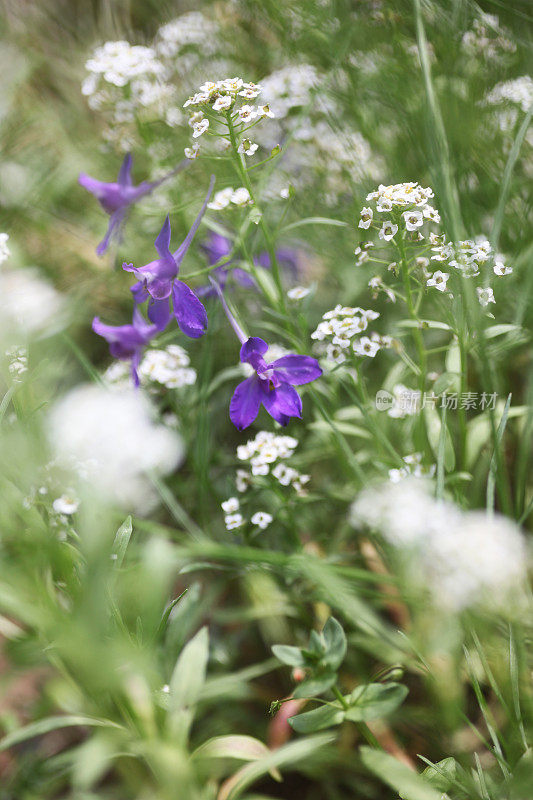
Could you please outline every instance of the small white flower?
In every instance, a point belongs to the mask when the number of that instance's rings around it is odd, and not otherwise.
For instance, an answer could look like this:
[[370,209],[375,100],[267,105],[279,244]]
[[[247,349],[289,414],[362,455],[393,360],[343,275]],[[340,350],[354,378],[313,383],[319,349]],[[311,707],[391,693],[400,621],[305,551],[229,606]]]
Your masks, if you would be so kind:
[[266,105],[261,105],[257,106],[257,116],[264,117],[275,118],[275,114],[273,112],[270,108],[268,104],[264,104]]
[[368,229],[372,223],[373,217],[373,212],[372,208],[368,207],[364,207],[361,211],[358,227],[364,229]]
[[192,160],[196,158],[198,154],[199,150],[199,145],[198,143],[194,143],[191,147],[185,147],[184,149],[184,153],[185,157]]
[[203,133],[207,131],[209,127],[209,119],[204,119],[194,124],[193,129],[193,135],[192,133],[193,138],[197,138],[204,134]]
[[479,302],[482,307],[486,307],[490,303],[495,303],[494,294],[492,288],[488,287],[477,287],[476,290],[478,297]]
[[236,472],[236,478],[235,483],[237,491],[241,493],[245,492],[251,484],[252,479],[250,474],[244,470],[238,469]]
[[311,290],[309,287],[297,286],[288,290],[287,295],[290,300],[294,300],[296,301],[301,300],[309,294]]
[[199,110],[192,113],[188,120],[188,125],[193,128],[204,119],[203,111]]
[[418,210],[412,210],[410,211],[403,212],[403,216],[405,223],[406,229],[409,231],[414,231],[418,228],[423,225],[424,221],[424,216],[422,212]]
[[244,519],[240,513],[230,514],[226,515],[224,519],[226,528],[228,531],[239,527],[244,524]]
[[221,111],[230,108],[233,102],[233,98],[229,95],[221,95],[213,102],[212,109],[215,111]]
[[212,210],[220,210],[225,208],[231,203],[234,192],[233,188],[228,187],[223,189],[216,193],[214,199],[209,203],[207,207]]
[[389,221],[385,221],[382,226],[379,232],[379,238],[385,241],[391,241],[396,234],[398,230],[398,226]]
[[239,509],[239,500],[235,497],[230,497],[225,501],[221,503],[221,508],[227,515],[236,513]]
[[258,111],[254,106],[248,105],[243,105],[238,111],[238,115],[242,122],[247,123],[253,121],[258,115]]
[[504,276],[512,273],[513,271],[512,267],[509,267],[504,264],[501,256],[496,256],[495,261],[493,268],[494,273],[499,276]]
[[0,264],[4,262],[10,256],[10,252],[9,248],[7,244],[9,237],[9,235],[5,233],[0,233]]
[[429,287],[434,287],[441,292],[445,292],[447,288],[447,282],[449,278],[449,274],[438,270],[433,273],[433,275],[427,280],[426,285]]
[[232,192],[231,198],[231,202],[235,205],[240,206],[244,206],[251,202],[251,197],[249,192],[247,188],[243,187],[240,187]]
[[251,518],[251,523],[257,526],[262,529],[266,529],[273,519],[271,515],[266,512],[258,511]]
[[55,513],[65,515],[72,515],[79,509],[79,502],[77,498],[71,495],[64,494],[54,500],[52,506]]
[[381,348],[379,341],[373,340],[366,336],[362,336],[359,340],[354,340],[352,347],[354,352],[358,355],[371,357],[373,358]]
[[246,138],[245,137],[238,147],[238,153],[243,154],[250,156],[256,152],[258,148],[258,144],[252,143],[250,139]]

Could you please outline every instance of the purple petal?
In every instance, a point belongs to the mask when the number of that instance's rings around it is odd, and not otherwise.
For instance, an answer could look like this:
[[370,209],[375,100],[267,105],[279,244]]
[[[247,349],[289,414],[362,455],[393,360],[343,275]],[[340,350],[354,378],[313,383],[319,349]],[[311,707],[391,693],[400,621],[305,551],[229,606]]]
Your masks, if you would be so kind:
[[188,234],[178,249],[174,253],[174,257],[178,266],[178,269],[190,245],[199,226],[206,209],[208,203],[211,196],[215,181],[215,177],[211,175],[211,178],[208,191],[203,204]]
[[117,238],[120,234],[120,228],[124,219],[126,211],[125,209],[119,209],[111,214],[108,228],[104,237],[97,247],[96,251],[99,256],[103,255],[109,246],[112,238]]
[[303,355],[291,354],[282,357],[273,362],[270,365],[279,376],[281,380],[293,385],[300,385],[305,384],[317,379],[322,375],[322,371],[316,359],[312,357]]
[[238,284],[245,288],[255,288],[256,285],[253,279],[246,271],[241,268],[234,268],[232,272],[233,277]]
[[249,337],[243,344],[240,351],[240,358],[241,362],[247,362],[254,358],[254,356],[262,356],[268,351],[268,344],[262,339],[258,337]]
[[282,383],[280,386],[269,391],[262,391],[261,400],[266,410],[271,416],[282,424],[287,424],[281,421],[282,417],[296,417],[301,418],[302,408],[302,402],[298,393],[293,387],[286,383]]
[[105,197],[108,184],[93,178],[85,173],[80,173],[78,177],[78,181],[80,185],[92,194],[99,200]]
[[119,185],[124,186],[131,186],[132,184],[131,172],[133,159],[131,153],[127,153],[125,157],[120,168],[117,181]]
[[168,299],[156,300],[151,299],[148,305],[147,312],[149,319],[155,324],[159,331],[161,331],[165,329],[171,317],[170,304]]
[[192,338],[199,338],[207,331],[208,321],[206,310],[194,293],[186,284],[179,280],[175,280],[172,292],[174,313],[179,326],[183,333]]
[[254,375],[240,383],[236,388],[230,402],[230,419],[237,429],[242,430],[249,426],[256,419],[259,410],[263,393],[258,378]]
[[[130,287],[130,292],[132,293],[135,304],[140,304],[146,301],[150,296],[147,290],[145,281],[138,281],[137,283]],[[127,265],[128,267],[132,267],[132,265]]]
[[208,239],[200,245],[206,254],[210,265],[214,264],[222,258],[228,255],[231,249],[231,244],[230,240],[218,233],[211,232]]
[[171,231],[169,216],[167,215],[160,232],[155,241],[155,247],[162,259],[172,258],[170,251]]

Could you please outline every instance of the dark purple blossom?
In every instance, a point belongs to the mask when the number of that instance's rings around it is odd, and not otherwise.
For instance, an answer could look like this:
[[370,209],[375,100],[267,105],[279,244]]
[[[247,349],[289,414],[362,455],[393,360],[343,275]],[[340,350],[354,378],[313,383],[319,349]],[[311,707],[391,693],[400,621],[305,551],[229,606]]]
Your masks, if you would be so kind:
[[97,317],[93,318],[92,329],[99,335],[106,339],[112,356],[121,360],[131,360],[131,369],[133,380],[136,386],[139,386],[138,368],[144,347],[163,329],[156,324],[147,322],[143,317],[138,308],[134,307],[132,323],[119,326],[106,325]]
[[182,281],[178,279],[179,269],[203,217],[214,185],[214,177],[211,177],[209,189],[201,209],[186,237],[178,249],[173,252],[170,251],[171,231],[170,221],[168,215],[154,244],[160,257],[140,268],[128,263],[123,263],[123,269],[136,275],[141,280],[131,288],[136,304],[149,299],[148,314],[151,321],[159,325],[168,322],[170,315],[170,298],[172,298],[173,313],[182,332],[189,337],[198,338],[205,333],[208,323],[207,315],[204,307],[194,292]]
[[[230,271],[235,281],[244,288],[255,288],[255,282],[247,271],[239,267],[234,267],[230,269],[233,259],[228,258],[223,265],[215,268],[210,274],[214,278],[221,288],[225,287]],[[201,247],[207,255],[209,264],[213,265],[230,255],[232,248],[231,240],[218,233],[211,232],[208,239],[202,243]],[[298,264],[297,251],[289,247],[276,249],[276,257],[280,266],[294,279],[298,273]],[[270,258],[266,250],[254,258],[254,263],[266,269],[270,269]],[[211,297],[216,293],[212,285],[206,284],[196,289],[196,294],[201,297]]]
[[150,193],[162,183],[182,169],[190,162],[187,158],[173,170],[158,180],[150,182],[145,181],[135,186],[132,181],[131,170],[133,160],[131,154],[126,154],[122,164],[116,182],[106,183],[93,178],[85,173],[80,174],[78,180],[81,185],[96,197],[102,207],[110,217],[108,228],[104,238],[97,247],[97,254],[102,255],[107,249],[112,238],[117,238],[125,218],[131,205]]
[[288,354],[270,363],[266,362],[264,358],[269,345],[259,337],[246,337],[230,311],[219,286],[213,281],[213,286],[220,298],[231,325],[241,343],[240,360],[253,368],[254,374],[240,383],[236,388],[230,402],[230,419],[239,430],[243,430],[255,420],[262,405],[274,420],[285,426],[291,417],[301,418],[302,408],[302,401],[294,386],[302,385],[313,381],[321,376],[322,371],[316,359],[312,357],[298,354]]

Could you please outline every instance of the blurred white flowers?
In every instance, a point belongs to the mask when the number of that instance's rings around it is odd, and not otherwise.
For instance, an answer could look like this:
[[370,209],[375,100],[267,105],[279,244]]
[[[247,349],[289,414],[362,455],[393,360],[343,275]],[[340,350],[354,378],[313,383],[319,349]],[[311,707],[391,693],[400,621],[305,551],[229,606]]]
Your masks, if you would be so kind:
[[129,389],[119,392],[96,385],[85,384],[75,388],[53,406],[49,414],[47,431],[50,444],[60,462],[72,466],[79,475],[79,467],[85,471],[84,479],[106,498],[145,512],[154,504],[147,473],[166,474],[176,468],[183,458],[184,451],[181,439],[175,432],[153,421],[150,404],[140,392]]
[[396,547],[409,549],[409,569],[423,578],[436,604],[450,611],[459,611],[477,603],[481,603],[502,608],[526,576],[526,541],[516,525],[505,517],[488,515],[480,511],[463,511],[449,501],[433,499],[431,482],[419,478],[407,477],[397,481],[363,490],[352,505],[351,520],[356,527],[364,526],[380,532],[387,541]]
[[20,335],[29,336],[54,332],[62,327],[65,307],[64,298],[34,269],[27,268],[18,270],[0,270],[0,333],[8,336],[13,333]]

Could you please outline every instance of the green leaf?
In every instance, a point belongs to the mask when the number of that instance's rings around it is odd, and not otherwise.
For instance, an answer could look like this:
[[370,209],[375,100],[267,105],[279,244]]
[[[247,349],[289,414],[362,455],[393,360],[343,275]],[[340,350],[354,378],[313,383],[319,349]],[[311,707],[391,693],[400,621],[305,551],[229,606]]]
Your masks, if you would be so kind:
[[302,652],[299,648],[293,646],[283,645],[273,645],[272,650],[273,654],[283,663],[292,666],[303,666],[305,662]]
[[178,659],[170,681],[170,699],[169,708],[171,712],[195,705],[205,681],[208,657],[209,641],[207,627],[203,627],[183,649]]
[[332,687],[336,680],[337,676],[336,672],[332,671],[318,676],[314,676],[305,680],[299,684],[294,692],[294,697],[296,698],[313,697],[323,693]]
[[18,729],[12,732],[0,740],[0,751],[3,751],[22,742],[35,737],[44,735],[50,732],[61,728],[83,726],[110,727],[121,729],[123,727],[108,720],[97,719],[81,715],[72,715],[68,716],[58,716],[45,718]]
[[339,703],[332,703],[334,704],[323,705],[311,711],[300,714],[290,718],[288,721],[291,726],[296,732],[304,734],[312,733],[321,730],[341,724],[345,720],[346,713]]
[[[426,406],[423,410],[428,438],[435,457],[438,459],[441,442],[441,420],[436,408]],[[447,472],[453,472],[455,465],[455,455],[451,438],[448,427],[446,426],[444,446],[444,465]]]
[[391,713],[401,705],[408,693],[408,689],[404,685],[396,683],[372,683],[357,687],[352,693],[349,700],[350,706],[346,713],[346,718],[354,722],[368,721],[384,717]]
[[330,617],[327,621],[322,632],[326,646],[326,654],[323,660],[324,663],[336,670],[345,658],[347,645],[345,633],[341,625],[334,617]]
[[[192,758],[203,759],[235,759],[245,761],[256,761],[261,758],[269,756],[271,752],[267,746],[259,740],[253,737],[245,735],[226,735],[212,738],[196,749],[192,754]],[[271,768],[270,773],[275,780],[281,781],[281,776],[276,768]]]
[[442,793],[436,790],[421,776],[386,752],[363,746],[360,750],[361,759],[366,768],[394,790],[399,793],[404,800],[442,800]]
[[326,225],[344,227],[348,227],[348,223],[344,221],[329,218],[317,217],[308,217],[289,224],[282,229],[281,233],[300,227],[308,225]]
[[112,549],[112,557],[115,569],[119,569],[122,565],[125,555],[132,533],[132,518],[130,514],[125,520],[119,528],[115,537]]
[[432,320],[420,320],[420,322],[416,320],[402,320],[397,323],[398,327],[414,328],[423,327],[431,329],[436,329],[450,331],[452,330],[450,326],[444,322]]
[[520,326],[513,324],[499,324],[497,325],[489,326],[484,333],[486,339],[490,339],[507,333],[514,332],[518,333],[522,331],[522,329]]
[[427,767],[422,774],[434,788],[441,792],[447,792],[452,786],[456,780],[457,768],[457,763],[453,757],[449,757],[438,762],[434,765]]

